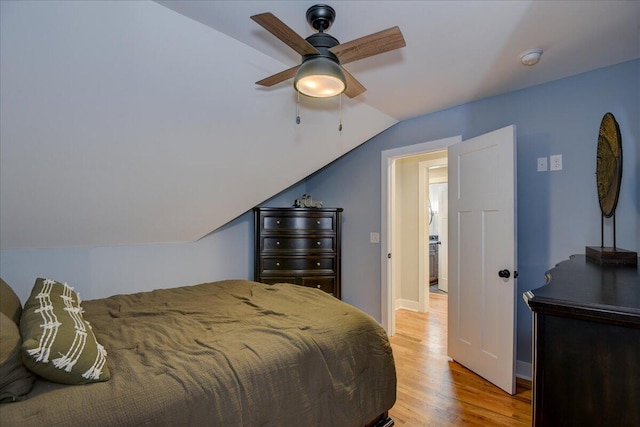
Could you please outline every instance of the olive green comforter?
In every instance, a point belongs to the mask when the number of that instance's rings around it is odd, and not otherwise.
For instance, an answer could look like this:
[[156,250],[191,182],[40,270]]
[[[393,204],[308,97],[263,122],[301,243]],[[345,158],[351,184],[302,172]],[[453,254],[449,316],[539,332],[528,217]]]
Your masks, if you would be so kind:
[[113,377],[107,382],[79,386],[59,385],[38,379],[27,400],[0,405],[0,423],[4,426],[36,425],[41,426],[181,426],[362,426],[379,414],[389,409],[395,402],[396,379],[392,353],[385,331],[368,315],[318,290],[285,284],[271,285],[235,280],[84,301],[85,317],[92,324],[96,337],[108,352],[108,365]]

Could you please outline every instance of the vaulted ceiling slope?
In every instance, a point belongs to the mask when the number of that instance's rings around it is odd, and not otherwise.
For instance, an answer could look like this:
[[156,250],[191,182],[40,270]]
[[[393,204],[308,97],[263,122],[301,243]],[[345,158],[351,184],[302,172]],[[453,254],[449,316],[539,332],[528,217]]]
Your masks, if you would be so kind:
[[[347,68],[368,90],[354,99],[342,98],[343,132],[338,132],[339,115],[338,100],[301,100],[301,125],[295,124],[296,100],[290,81],[265,89],[253,82],[300,63],[299,56],[248,17],[269,10],[304,38],[314,32],[305,21],[305,12],[315,1],[121,1],[87,2],[2,0],[0,4],[0,247],[5,248],[96,246],[195,241],[371,138],[396,122],[506,92],[512,91],[640,57],[639,32],[640,1],[332,1],[338,17],[329,32],[343,43],[398,24],[408,45],[404,48],[348,64]],[[545,49],[540,64],[528,68],[519,63],[520,53],[531,48]]]
[[301,100],[301,123],[297,126],[294,90],[267,91],[256,87],[254,82],[282,68],[284,64],[240,42],[154,2],[114,1],[101,2],[1,1],[0,196],[0,242],[2,248],[85,247],[195,241],[396,123],[394,119],[365,103],[343,99],[343,132],[338,132],[339,112],[337,99],[311,103]]

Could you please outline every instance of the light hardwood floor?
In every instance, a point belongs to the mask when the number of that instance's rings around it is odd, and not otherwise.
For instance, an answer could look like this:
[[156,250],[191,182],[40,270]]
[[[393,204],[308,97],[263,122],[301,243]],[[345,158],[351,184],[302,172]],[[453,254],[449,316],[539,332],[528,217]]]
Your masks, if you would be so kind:
[[417,313],[406,310],[397,310],[396,334],[390,338],[396,365],[398,382],[396,404],[390,411],[390,416],[395,420],[396,426],[531,426],[531,386],[525,381],[518,381],[517,394],[512,396],[458,364],[449,361],[446,353],[447,341],[447,295],[430,293],[430,313]]

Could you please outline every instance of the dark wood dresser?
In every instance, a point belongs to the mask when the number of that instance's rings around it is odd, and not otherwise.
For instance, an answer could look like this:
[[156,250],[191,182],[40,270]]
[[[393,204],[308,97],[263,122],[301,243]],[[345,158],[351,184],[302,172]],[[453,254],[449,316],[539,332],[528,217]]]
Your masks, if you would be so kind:
[[585,255],[572,255],[569,260],[560,263],[546,274],[547,285],[524,293],[524,299],[533,313],[533,370],[533,426],[640,426],[640,274],[636,266],[603,266],[587,261]]
[[337,297],[341,297],[340,275],[341,245],[341,222],[342,208],[254,208],[255,232],[254,280],[270,284],[286,282],[320,289]]

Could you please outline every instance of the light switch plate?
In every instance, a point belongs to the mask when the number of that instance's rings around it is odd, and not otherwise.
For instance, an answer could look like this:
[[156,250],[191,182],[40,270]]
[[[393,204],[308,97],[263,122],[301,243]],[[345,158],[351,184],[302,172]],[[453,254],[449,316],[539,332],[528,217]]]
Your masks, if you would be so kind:
[[537,158],[537,171],[539,172],[543,172],[548,170],[548,164],[547,157],[541,157]]
[[370,243],[379,243],[380,241],[380,234],[377,232],[371,232],[370,235]]

